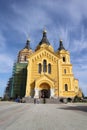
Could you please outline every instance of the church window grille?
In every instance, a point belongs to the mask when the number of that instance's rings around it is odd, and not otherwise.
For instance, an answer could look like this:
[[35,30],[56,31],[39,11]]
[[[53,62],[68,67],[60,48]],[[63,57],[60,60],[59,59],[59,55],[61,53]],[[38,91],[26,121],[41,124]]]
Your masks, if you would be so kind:
[[68,91],[68,86],[69,85],[65,84],[65,91]]
[[48,67],[48,73],[51,74],[51,64],[49,62]]
[[45,60],[43,60],[43,72],[47,72],[47,61]]
[[64,74],[66,74],[66,69],[64,69]]
[[27,59],[26,55],[24,58],[24,61],[28,60]]
[[63,62],[67,61],[66,60],[64,56],[63,58]]
[[38,68],[38,73],[41,73],[42,69],[42,67],[41,63],[39,63]]

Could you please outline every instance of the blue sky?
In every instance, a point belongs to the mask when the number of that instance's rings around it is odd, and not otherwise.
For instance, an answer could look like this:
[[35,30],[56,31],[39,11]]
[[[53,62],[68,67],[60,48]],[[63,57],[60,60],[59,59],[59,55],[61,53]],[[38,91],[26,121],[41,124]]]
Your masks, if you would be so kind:
[[9,78],[12,76],[12,70],[13,64],[17,58],[18,53],[25,45],[27,38],[30,37],[31,41],[31,48],[34,50],[37,45],[41,39],[42,37],[42,31],[45,26],[47,30],[47,35],[50,42],[56,51],[59,45],[59,39],[62,39],[65,48],[70,51],[71,58],[71,62],[73,65],[73,72],[75,76],[75,78],[79,79],[79,86],[83,91],[86,96],[87,96],[87,0],[35,0],[0,0],[0,96],[2,96]]

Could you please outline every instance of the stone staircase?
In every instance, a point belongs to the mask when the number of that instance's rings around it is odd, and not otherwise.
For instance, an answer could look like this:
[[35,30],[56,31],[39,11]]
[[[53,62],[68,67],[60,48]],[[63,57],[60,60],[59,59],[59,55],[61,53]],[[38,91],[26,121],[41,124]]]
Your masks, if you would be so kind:
[[46,99],[46,103],[49,104],[56,104],[60,103],[59,99],[51,98],[53,99]]
[[24,97],[23,99],[22,97],[22,102],[25,103],[34,103],[34,99],[29,97]]
[[62,103],[58,100],[60,99],[48,98],[42,99],[44,98],[37,99],[35,100],[34,98],[26,97],[24,99],[23,97],[23,102],[28,103],[34,103],[34,101],[38,104],[57,104]]

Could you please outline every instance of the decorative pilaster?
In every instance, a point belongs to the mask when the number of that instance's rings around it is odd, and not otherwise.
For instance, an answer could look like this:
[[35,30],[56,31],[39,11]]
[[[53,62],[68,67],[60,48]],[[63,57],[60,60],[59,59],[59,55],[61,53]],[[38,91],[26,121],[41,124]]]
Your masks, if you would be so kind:
[[51,88],[50,91],[50,98],[54,97],[55,93],[54,92],[54,88]]
[[35,93],[34,98],[39,98],[39,92],[38,88],[35,87]]

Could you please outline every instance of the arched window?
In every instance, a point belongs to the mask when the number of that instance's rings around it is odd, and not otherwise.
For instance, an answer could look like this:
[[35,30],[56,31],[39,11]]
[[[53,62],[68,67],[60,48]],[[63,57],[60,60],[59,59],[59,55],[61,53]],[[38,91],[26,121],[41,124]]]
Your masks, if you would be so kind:
[[51,74],[51,64],[49,62],[48,67],[48,73]]
[[45,60],[43,60],[43,72],[47,72],[47,61]]
[[28,60],[27,59],[26,55],[24,58],[24,61]]
[[64,69],[64,74],[66,74],[66,69]]
[[20,61],[24,61],[24,56],[22,55],[21,54]]
[[65,91],[68,91],[68,86],[69,85],[65,84]]
[[63,62],[67,61],[66,60],[64,56],[63,58]]
[[42,69],[42,67],[41,63],[39,63],[38,68],[38,73],[41,73]]

